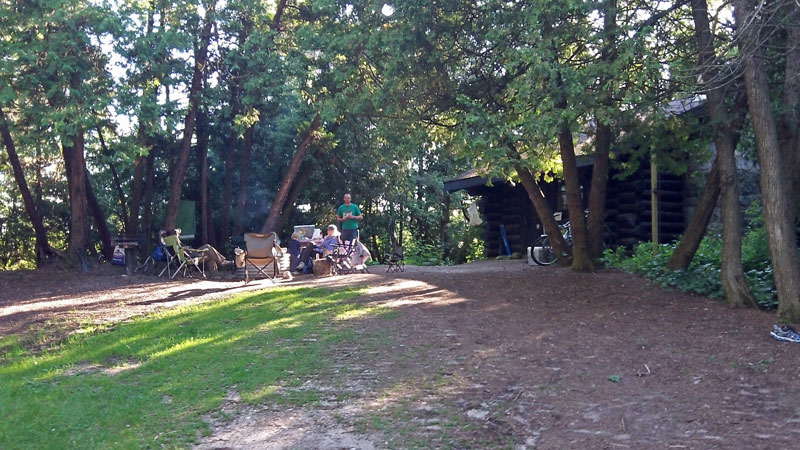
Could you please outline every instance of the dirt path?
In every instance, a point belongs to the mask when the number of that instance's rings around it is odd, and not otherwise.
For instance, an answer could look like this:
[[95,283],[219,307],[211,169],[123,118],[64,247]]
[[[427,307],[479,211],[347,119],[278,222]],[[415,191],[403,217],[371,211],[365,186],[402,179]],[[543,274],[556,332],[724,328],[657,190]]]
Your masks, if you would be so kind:
[[[395,310],[388,318],[357,319],[350,324],[359,339],[334,350],[332,372],[321,373],[298,388],[318,391],[323,399],[312,407],[285,410],[269,404],[257,409],[240,404],[233,390],[222,407],[233,419],[227,423],[212,423],[213,433],[198,446],[205,449],[379,448],[646,448],[794,448],[800,434],[800,345],[776,343],[767,335],[775,314],[729,308],[720,302],[652,287],[641,279],[618,272],[576,274],[564,269],[530,267],[516,260],[451,267],[411,268],[404,274],[387,275],[373,269],[373,274],[312,280],[319,284],[358,283],[369,287],[359,301]],[[185,282],[149,284],[148,280],[127,280],[88,290],[82,280],[48,284],[22,280],[36,292],[14,291],[21,281],[2,277],[4,293],[13,293],[0,302],[0,331],[4,334],[54,321],[63,323],[81,316],[92,320],[113,319],[192,301],[203,301],[243,289],[241,282]],[[266,281],[246,289],[268,288]]]

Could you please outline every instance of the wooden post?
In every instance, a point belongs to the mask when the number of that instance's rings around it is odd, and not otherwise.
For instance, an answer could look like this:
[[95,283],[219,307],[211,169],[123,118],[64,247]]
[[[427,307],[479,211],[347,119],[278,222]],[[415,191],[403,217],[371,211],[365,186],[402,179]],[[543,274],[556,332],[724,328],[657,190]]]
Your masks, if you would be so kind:
[[659,241],[659,204],[658,181],[657,167],[655,159],[655,154],[651,158],[650,176],[651,190],[651,232],[653,245],[658,247]]

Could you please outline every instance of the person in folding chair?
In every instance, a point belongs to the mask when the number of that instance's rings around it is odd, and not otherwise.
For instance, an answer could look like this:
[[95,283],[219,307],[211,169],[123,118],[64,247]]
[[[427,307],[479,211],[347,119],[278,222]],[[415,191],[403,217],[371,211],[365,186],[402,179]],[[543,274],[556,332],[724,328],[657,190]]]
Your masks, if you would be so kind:
[[356,238],[348,241],[342,240],[326,257],[331,263],[331,270],[332,274],[345,274],[357,272],[365,273],[369,273],[366,263],[371,257],[371,255],[366,247]]
[[[244,236],[246,248],[245,259],[245,283],[249,282],[249,272],[251,267],[274,283],[279,271],[278,266],[279,262],[278,258],[282,255],[282,251],[276,242],[277,235],[273,232],[265,234],[255,233],[245,233]],[[271,264],[273,268],[271,276],[267,271]]]
[[304,248],[301,253],[299,258],[300,260],[297,267],[298,270],[307,270],[312,268],[315,255],[325,256],[332,253],[342,242],[340,239],[340,234],[336,226],[332,224],[327,227],[326,236],[318,245],[311,243]]
[[183,245],[180,239],[180,229],[165,230],[161,239],[167,251],[167,265],[158,276],[161,276],[166,271],[170,279],[174,279],[177,274],[182,271],[184,276],[191,276],[194,271],[206,279],[205,268],[205,263],[207,250],[195,249]]

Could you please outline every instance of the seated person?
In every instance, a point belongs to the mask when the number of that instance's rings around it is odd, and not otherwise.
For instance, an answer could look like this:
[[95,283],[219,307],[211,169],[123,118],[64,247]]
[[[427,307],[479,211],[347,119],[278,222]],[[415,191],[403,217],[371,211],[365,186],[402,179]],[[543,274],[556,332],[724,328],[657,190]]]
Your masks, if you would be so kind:
[[195,256],[203,256],[205,268],[211,271],[216,271],[232,267],[233,262],[229,261],[217,250],[209,244],[207,244],[195,249],[187,249],[190,254],[199,253]]
[[341,244],[340,233],[335,225],[329,225],[327,229],[327,235],[318,245],[310,244],[304,248],[300,255],[300,261],[297,266],[297,270],[301,270],[310,264],[311,257],[314,253],[321,254],[325,254],[334,250],[337,245]]
[[295,232],[291,234],[291,239],[287,245],[290,258],[289,272],[294,272],[297,268],[300,261],[301,246],[300,237],[299,233]]
[[357,242],[351,263],[355,266],[364,266],[371,258],[371,254],[364,244],[358,240]]
[[[198,248],[184,247],[187,253],[192,257],[203,257],[204,265],[207,270],[211,271],[215,271],[232,267],[233,262],[227,260],[219,251],[209,244],[206,244]],[[159,237],[162,243],[165,236],[177,235],[180,237],[181,229],[168,229],[159,231]]]

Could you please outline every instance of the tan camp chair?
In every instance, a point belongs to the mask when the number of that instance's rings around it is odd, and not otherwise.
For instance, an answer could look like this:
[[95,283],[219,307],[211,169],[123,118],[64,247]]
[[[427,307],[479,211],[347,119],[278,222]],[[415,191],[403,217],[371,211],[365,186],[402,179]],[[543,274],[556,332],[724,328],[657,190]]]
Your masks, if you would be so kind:
[[[245,261],[245,283],[249,282],[248,262],[259,272],[274,282],[274,278],[278,275],[278,266],[279,262],[277,257],[282,254],[282,251],[275,241],[277,236],[274,232],[266,234],[252,233],[245,233],[244,236],[246,248]],[[265,270],[271,263],[274,266],[272,275],[268,274]]]

